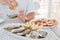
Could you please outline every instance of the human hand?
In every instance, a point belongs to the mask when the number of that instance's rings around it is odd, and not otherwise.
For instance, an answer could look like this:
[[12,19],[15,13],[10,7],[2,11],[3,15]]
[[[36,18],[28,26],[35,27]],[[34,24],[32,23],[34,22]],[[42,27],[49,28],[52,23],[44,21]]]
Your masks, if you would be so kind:
[[20,21],[25,22],[25,19],[24,10],[21,10],[18,15],[18,17]]
[[23,22],[29,21],[35,17],[35,13],[34,12],[30,12],[29,14],[25,16],[24,13],[24,11],[22,9],[18,15],[18,18]]
[[15,6],[16,8],[18,5],[18,4],[16,0],[0,0],[0,3],[6,5],[11,9]]
[[29,15],[26,16],[26,20],[29,21],[32,19],[34,19],[35,15],[35,12],[31,12],[27,14]]

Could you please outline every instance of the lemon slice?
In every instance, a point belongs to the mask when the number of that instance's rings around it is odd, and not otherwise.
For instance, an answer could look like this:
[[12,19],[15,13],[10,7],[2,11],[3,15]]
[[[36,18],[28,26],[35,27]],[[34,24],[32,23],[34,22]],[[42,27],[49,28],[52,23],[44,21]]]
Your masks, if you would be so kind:
[[16,10],[16,6],[15,5],[12,9],[12,10]]

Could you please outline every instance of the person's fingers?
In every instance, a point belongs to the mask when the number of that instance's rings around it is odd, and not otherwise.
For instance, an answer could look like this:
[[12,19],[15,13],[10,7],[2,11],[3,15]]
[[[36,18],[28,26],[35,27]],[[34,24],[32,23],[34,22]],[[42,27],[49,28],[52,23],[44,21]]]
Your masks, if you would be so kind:
[[19,12],[20,14],[24,14],[24,10],[20,10]]
[[25,21],[25,16],[21,15],[18,15],[18,19],[23,22]]
[[9,7],[10,8],[14,7],[13,6],[10,1],[11,0],[7,0],[7,4]]
[[18,17],[23,16],[24,16],[24,10],[20,10],[18,16],[17,14]]
[[0,3],[1,3],[8,6],[10,8],[17,7],[18,5],[17,1],[15,0],[1,0]]
[[10,8],[11,9],[15,9],[18,5],[17,1],[15,0],[9,0],[8,2],[10,3],[8,4]]
[[1,4],[7,5],[9,7],[13,6],[10,4],[10,0],[1,0],[1,2],[0,0]]
[[2,4],[6,4],[4,5],[9,4],[8,0],[0,0],[1,5]]
[[26,16],[28,21],[34,18],[35,17],[35,13],[33,12],[30,13]]
[[18,19],[23,22],[25,22],[25,19],[24,10],[20,10],[19,14],[18,15]]
[[23,16],[21,19],[20,17],[20,21],[25,22],[25,18]]
[[10,4],[12,7],[12,5],[16,7],[18,6],[18,4],[16,0],[10,0]]
[[16,0],[12,0],[15,2],[15,6],[18,6],[18,4]]

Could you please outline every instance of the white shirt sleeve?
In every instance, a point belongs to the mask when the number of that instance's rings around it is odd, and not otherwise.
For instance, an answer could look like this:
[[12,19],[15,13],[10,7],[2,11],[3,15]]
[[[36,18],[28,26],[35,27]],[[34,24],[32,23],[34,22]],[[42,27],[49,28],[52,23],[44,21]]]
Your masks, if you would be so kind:
[[32,0],[28,0],[27,7],[26,6],[26,11],[27,13],[31,12],[35,12],[35,10],[34,1]]

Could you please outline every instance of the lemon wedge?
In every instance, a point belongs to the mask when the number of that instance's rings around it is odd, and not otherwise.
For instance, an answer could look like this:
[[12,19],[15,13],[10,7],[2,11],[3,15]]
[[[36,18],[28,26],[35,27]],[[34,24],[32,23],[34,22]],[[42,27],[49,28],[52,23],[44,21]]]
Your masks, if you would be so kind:
[[12,10],[16,10],[16,6],[15,5],[12,9],[11,7]]

